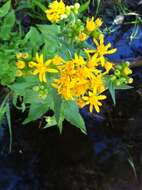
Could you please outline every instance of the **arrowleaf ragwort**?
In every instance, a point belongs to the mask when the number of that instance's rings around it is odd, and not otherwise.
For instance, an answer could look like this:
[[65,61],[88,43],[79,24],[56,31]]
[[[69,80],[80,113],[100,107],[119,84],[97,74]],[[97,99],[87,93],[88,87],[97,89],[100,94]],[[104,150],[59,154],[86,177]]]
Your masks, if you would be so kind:
[[[17,11],[12,8],[11,2],[10,0],[0,6],[0,84],[4,86],[8,89],[13,99],[13,103],[17,108],[22,110],[23,112],[29,110],[28,117],[22,122],[25,124],[43,117],[47,123],[44,128],[45,128],[57,125],[61,133],[64,119],[68,121],[85,133],[86,130],[84,121],[80,113],[80,109],[88,105],[90,113],[94,111],[99,112],[104,101],[107,97],[105,93],[109,90],[115,104],[115,89],[124,89],[129,88],[128,84],[132,84],[133,80],[130,76],[132,73],[128,63],[116,65],[109,61],[106,56],[114,53],[118,50],[111,47],[110,43],[105,44],[103,31],[101,29],[103,22],[101,18],[87,17],[84,16],[82,10],[83,5],[76,3],[73,5],[67,5],[61,0],[51,2],[48,6],[39,1],[34,1],[35,5],[31,0],[31,7],[37,7],[41,12],[42,21],[32,24],[27,33],[23,31],[23,26],[16,16]],[[50,109],[55,114],[50,117],[47,113]],[[17,103],[17,98],[20,102],[20,107]]]

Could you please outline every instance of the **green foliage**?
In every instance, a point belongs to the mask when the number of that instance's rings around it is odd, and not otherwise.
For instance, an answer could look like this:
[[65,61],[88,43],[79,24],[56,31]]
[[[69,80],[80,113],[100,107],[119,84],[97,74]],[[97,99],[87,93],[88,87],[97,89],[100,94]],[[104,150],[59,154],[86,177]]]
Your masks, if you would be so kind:
[[75,103],[76,102],[70,101],[64,101],[63,106],[65,119],[75,126],[79,128],[83,133],[86,133],[86,130],[84,121],[79,112],[79,108],[78,107]]
[[[84,133],[86,133],[86,129],[84,121],[79,111],[79,108],[76,102],[76,98],[66,99],[58,90],[52,87],[54,80],[59,78],[59,71],[56,64],[52,64],[55,57],[60,55],[64,60],[62,64],[69,60],[73,60],[76,54],[76,60],[81,60],[78,56],[82,56],[82,59],[85,60],[89,59],[83,49],[94,49],[93,44],[88,44],[87,40],[89,37],[98,39],[101,33],[97,24],[94,20],[90,20],[92,26],[96,25],[96,29],[91,30],[87,29],[86,24],[81,17],[83,13],[87,10],[91,0],[83,1],[83,5],[76,4],[69,9],[70,13],[62,15],[64,17],[60,21],[60,23],[49,23],[45,13],[48,3],[44,1],[31,0],[29,1],[23,1],[15,3],[16,10],[12,10],[11,1],[7,1],[0,9],[0,80],[0,84],[9,88],[12,93],[13,103],[15,106],[23,112],[28,112],[27,117],[23,122],[23,125],[41,118],[45,118],[47,123],[44,128],[57,125],[61,133],[63,129],[63,121],[66,120],[78,128]],[[122,81],[121,77],[126,78],[128,83],[129,77],[124,75],[122,68],[121,71],[122,77],[117,76],[117,80],[115,82],[111,80],[109,74],[106,78],[106,85],[112,97],[114,104],[115,102],[115,89],[125,89],[130,87],[126,85],[116,85]],[[32,25],[29,27],[28,32],[24,31],[20,21],[16,20],[15,11],[22,11],[34,18]],[[0,108],[0,119],[2,119],[4,113],[7,113],[7,116],[11,140],[10,141],[10,147],[11,145],[12,137],[10,111],[9,105],[4,103]],[[28,58],[18,57],[17,53],[28,53]],[[51,117],[48,115],[48,111],[52,111],[54,115]],[[86,35],[86,37],[83,41],[80,36],[82,34]],[[44,60],[41,60],[42,56],[38,57],[38,53],[43,54]],[[49,73],[54,70],[58,69],[58,73]],[[52,62],[50,70],[47,69],[50,64],[50,61]],[[98,0],[97,10],[99,10],[99,5],[100,1]],[[37,57],[40,59],[40,64],[38,64]],[[21,72],[21,76],[17,75],[18,71]],[[118,71],[112,75],[118,75]],[[44,80],[40,80],[44,76]],[[21,64],[18,68],[18,63]],[[98,97],[101,94],[97,94]],[[21,67],[22,64],[25,65]],[[88,93],[89,90],[85,92]]]
[[6,16],[3,20],[3,23],[0,29],[0,39],[7,40],[9,39],[11,35],[11,31],[15,23],[15,14],[13,10],[11,10]]
[[11,83],[15,80],[16,69],[15,62],[12,55],[7,51],[1,50],[1,47],[0,50],[0,69],[1,67],[0,72],[0,83],[3,85],[7,85]]
[[7,1],[1,8],[0,6],[0,18],[1,18],[7,15],[8,12],[11,6],[11,0]]

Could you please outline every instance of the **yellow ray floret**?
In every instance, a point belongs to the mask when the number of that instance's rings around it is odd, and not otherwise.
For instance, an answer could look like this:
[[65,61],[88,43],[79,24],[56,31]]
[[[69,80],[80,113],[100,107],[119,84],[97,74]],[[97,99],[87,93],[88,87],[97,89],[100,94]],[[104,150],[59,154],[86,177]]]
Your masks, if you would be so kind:
[[94,17],[90,18],[87,18],[86,24],[86,28],[88,32],[92,32],[97,29],[102,25],[102,20],[99,18],[94,21]]
[[39,55],[38,52],[36,55],[35,62],[31,62],[32,65],[34,69],[33,74],[33,75],[37,75],[38,73],[40,82],[47,82],[46,75],[47,71],[49,73],[56,73],[59,71],[55,70],[57,69],[51,68],[52,59],[51,61],[50,59],[44,62],[43,55],[44,54]]
[[50,21],[53,23],[56,23],[63,19],[66,15],[66,7],[63,1],[61,0],[59,2],[55,0],[55,2],[54,0],[51,4],[50,2],[49,9],[48,8],[45,12],[48,19]]
[[96,93],[96,89],[94,89],[92,93],[91,90],[88,94],[88,96],[85,96],[81,98],[85,101],[86,106],[87,105],[89,105],[89,109],[91,113],[93,110],[94,107],[96,111],[96,112],[100,112],[100,108],[98,107],[102,106],[102,102],[101,104],[100,100],[105,100],[106,98],[106,96],[104,95],[99,95]]

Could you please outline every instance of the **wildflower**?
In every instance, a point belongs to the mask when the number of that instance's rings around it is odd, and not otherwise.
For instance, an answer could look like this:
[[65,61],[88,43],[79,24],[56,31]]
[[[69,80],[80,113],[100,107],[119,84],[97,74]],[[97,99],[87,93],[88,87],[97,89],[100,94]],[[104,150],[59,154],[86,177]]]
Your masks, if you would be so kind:
[[104,69],[105,67],[106,71],[104,74],[110,73],[109,72],[113,67],[113,63],[109,62],[107,62],[104,64]]
[[73,61],[77,66],[81,66],[86,64],[86,63],[83,57],[81,56],[77,56],[79,55],[75,54]]
[[80,6],[80,4],[79,3],[75,3],[73,9],[74,7],[74,13],[77,14],[78,14]]
[[128,75],[132,74],[132,70],[130,69],[128,69],[130,68],[126,66],[125,68],[124,66],[123,73],[123,74],[127,76]]
[[81,41],[85,41],[88,37],[88,35],[87,35],[83,32],[79,34],[79,40]]
[[87,19],[86,24],[86,28],[88,32],[92,32],[97,29],[102,25],[102,20],[99,18],[94,21],[94,17],[90,18],[92,19],[88,18]]
[[102,33],[99,37],[99,44],[98,41],[94,38],[93,40],[96,46],[96,50],[93,51],[96,52],[98,56],[100,59],[102,66],[104,66],[105,60],[104,56],[110,54],[112,54],[116,52],[116,48],[112,49],[109,48],[111,48],[111,44],[109,43],[106,45],[104,45],[104,36]]
[[34,67],[34,63],[35,62],[32,61],[28,62],[28,64],[29,68],[33,68]]
[[18,61],[17,60],[16,65],[18,69],[23,69],[25,66],[25,62],[23,61]]
[[17,70],[16,72],[16,76],[19,77],[23,76],[23,72],[21,70]]
[[61,59],[63,58],[57,55],[52,59],[52,63],[56,65],[60,65],[65,62],[63,61],[65,60]]
[[39,55],[38,54],[37,52],[36,57],[36,61],[34,62],[32,62],[32,64],[35,69],[33,72],[33,75],[35,75],[39,74],[39,78],[40,82],[47,82],[46,78],[46,74],[47,72],[52,73],[57,73],[58,71],[56,69],[50,68],[50,63],[51,65],[52,60],[47,60],[44,64],[43,54]]
[[24,59],[26,59],[30,56],[29,55],[28,53],[17,53],[16,56],[17,59],[22,59],[20,58]]
[[51,85],[56,88],[57,88],[58,94],[62,95],[65,99],[66,100],[72,100],[73,98],[72,87],[73,89],[74,83],[70,78],[68,75],[64,74],[62,74],[59,79],[55,79],[53,84]]
[[90,79],[90,86],[92,89],[95,88],[96,92],[99,94],[105,91],[106,89],[105,83],[103,79],[103,75],[102,74],[98,74],[98,75],[93,77],[91,81]]
[[80,108],[84,108],[82,107],[86,106],[86,102],[81,98],[83,97],[79,97],[76,102]]
[[95,30],[96,27],[94,21],[94,17],[90,18],[92,19],[88,18],[87,17],[86,26],[87,31],[91,32]]
[[129,78],[128,80],[128,84],[134,83],[133,82],[133,78]]
[[99,60],[97,56],[97,54],[95,54],[92,56],[91,57],[89,53],[87,54],[89,59],[87,65],[90,69],[91,68],[97,67],[99,62],[98,63]]
[[66,14],[66,8],[64,2],[61,0],[59,2],[57,0],[53,1],[51,4],[50,2],[49,9],[48,8],[45,12],[48,19],[50,21],[53,23],[57,23],[58,22],[64,18]]
[[82,98],[85,102],[86,106],[87,105],[89,104],[89,108],[90,112],[92,112],[94,107],[96,111],[99,112],[100,112],[100,110],[99,106],[102,106],[102,103],[99,101],[102,100],[106,99],[106,96],[104,95],[99,95],[96,93],[96,89],[94,88],[93,92],[89,91],[88,96],[83,96]]
[[95,20],[95,24],[97,28],[101,27],[103,23],[101,19],[99,18],[98,18]]
[[77,82],[76,83],[74,89],[74,96],[78,97],[85,94],[87,90],[88,88],[89,90],[89,81],[87,80],[82,80]]

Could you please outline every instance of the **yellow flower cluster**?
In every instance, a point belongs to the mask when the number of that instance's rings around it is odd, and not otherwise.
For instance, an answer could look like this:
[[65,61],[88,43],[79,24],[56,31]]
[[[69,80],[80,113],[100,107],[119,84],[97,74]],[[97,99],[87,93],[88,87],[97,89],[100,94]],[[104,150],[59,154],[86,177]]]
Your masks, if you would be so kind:
[[52,61],[53,60],[49,59],[45,61],[44,62],[43,54],[40,54],[40,56],[37,52],[36,55],[34,59],[29,61],[27,58],[30,56],[26,53],[19,53],[16,55],[17,59],[16,65],[17,67],[17,77],[20,77],[24,75],[39,75],[39,78],[40,82],[47,82],[46,75],[46,73],[57,73],[58,71],[54,68],[52,66]]
[[73,5],[71,6],[66,6],[62,0],[58,1],[56,0],[54,1],[53,2],[49,4],[49,8],[45,11],[47,17],[49,21],[53,23],[57,23],[61,20],[68,17],[70,14],[72,10],[76,15],[78,12],[78,8],[79,10],[80,5],[79,3],[75,3],[74,7]]
[[88,32],[92,32],[99,28],[99,26],[100,28],[103,23],[101,19],[99,18],[97,18],[94,22],[94,17],[90,18],[87,18],[86,24],[86,28]]
[[80,30],[79,36],[79,40],[81,41],[85,41],[89,36],[93,36],[93,33],[99,29],[103,23],[101,19],[99,18],[97,18],[94,22],[94,17],[90,17],[92,18],[87,18],[85,27],[84,28],[81,32]]
[[[57,67],[59,71],[59,78],[54,80],[53,87],[57,88],[58,94],[62,95],[63,96],[65,100],[75,100],[77,103],[81,108],[85,106],[86,105],[90,105],[90,112],[92,112],[94,107],[97,112],[101,111],[100,110],[99,106],[103,104],[99,101],[106,99],[106,96],[101,94],[106,90],[106,88],[104,80],[104,75],[106,75],[112,67],[110,67],[110,65],[108,70],[107,67],[105,71],[100,70],[98,66],[100,66],[100,61],[96,56],[96,54],[90,55],[86,49],[87,57],[85,60],[83,57],[76,54],[72,60],[66,61],[61,58],[57,65]],[[59,56],[58,59],[59,61]]]
[[43,54],[39,55],[40,54],[36,53],[35,61],[33,61],[29,62],[29,67],[33,68],[33,75],[37,75],[38,73],[40,82],[47,82],[46,75],[46,73],[57,73],[58,71],[56,69],[52,68],[52,64],[51,66],[52,61],[53,60],[49,59],[44,62]]
[[[43,54],[36,53],[36,56],[33,58],[29,58],[30,56],[25,53],[20,53],[16,55],[17,59],[16,66],[17,64],[17,76],[21,76],[26,72],[32,75],[38,75],[40,82],[44,82],[45,87],[47,82],[46,75],[48,73],[53,73],[56,75],[52,75],[52,79],[49,86],[53,87],[57,89],[57,93],[62,96],[66,100],[72,100],[76,102],[79,106],[81,108],[88,105],[91,113],[94,108],[98,113],[100,110],[100,106],[103,106],[101,101],[106,99],[106,96],[102,94],[107,90],[108,86],[105,80],[108,75],[114,84],[119,83],[121,85],[133,82],[131,77],[130,79],[129,76],[132,72],[129,68],[127,63],[120,65],[115,65],[107,60],[105,56],[109,54],[112,54],[116,52],[116,49],[112,49],[110,43],[104,45],[104,36],[101,34],[98,39],[98,40],[94,38],[93,40],[96,46],[96,49],[85,49],[82,55],[75,54],[73,58],[68,60],[64,60],[61,56],[57,55],[50,59],[44,60]],[[42,95],[46,93],[42,91]]]
[[29,58],[29,54],[27,53],[20,53],[22,52],[16,54],[17,61],[16,63],[17,69],[16,76],[19,77],[23,76],[24,74],[23,70],[26,66],[26,64],[25,60]]

